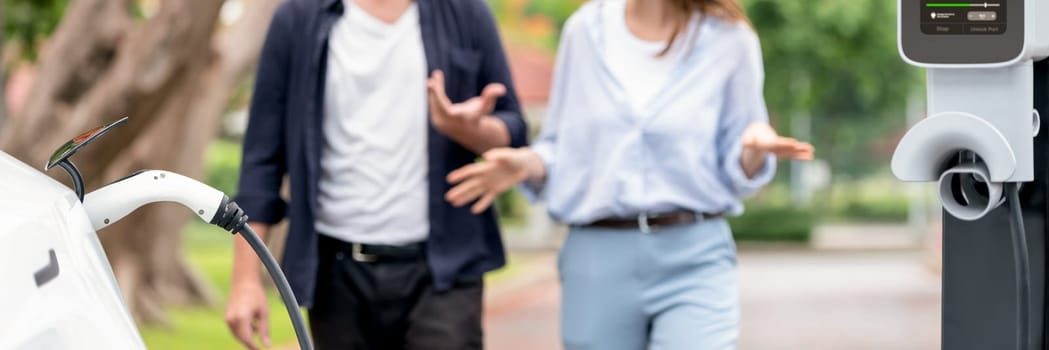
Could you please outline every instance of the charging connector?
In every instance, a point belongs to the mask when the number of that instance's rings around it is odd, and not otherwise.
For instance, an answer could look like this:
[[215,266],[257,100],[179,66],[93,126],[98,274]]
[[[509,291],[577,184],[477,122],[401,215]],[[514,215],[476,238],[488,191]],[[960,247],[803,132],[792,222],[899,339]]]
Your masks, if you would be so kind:
[[95,230],[109,226],[142,206],[157,202],[173,202],[178,203],[190,209],[200,218],[225,230],[234,234],[240,233],[253,249],[273,280],[291,319],[301,349],[308,350],[313,349],[306,325],[293,292],[281,268],[264,243],[247,223],[248,217],[237,204],[219,191],[191,178],[165,171],[149,170],[133,174],[86,195],[84,199],[84,206]]
[[243,228],[246,227],[247,217],[241,208],[227,196],[223,196],[220,204],[214,216],[209,222],[209,223],[222,228],[227,231],[235,234],[242,231]]

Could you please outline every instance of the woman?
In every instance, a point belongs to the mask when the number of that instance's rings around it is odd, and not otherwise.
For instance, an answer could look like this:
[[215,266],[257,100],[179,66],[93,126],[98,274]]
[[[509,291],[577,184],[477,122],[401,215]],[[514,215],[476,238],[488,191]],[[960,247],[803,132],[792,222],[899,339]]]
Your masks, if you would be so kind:
[[584,4],[565,25],[555,75],[551,105],[539,139],[529,148],[499,148],[484,153],[485,162],[468,165],[449,174],[448,180],[456,185],[445,196],[456,207],[472,202],[475,213],[488,207],[498,194],[519,183],[546,199],[551,217],[572,227],[558,261],[563,285],[562,337],[566,349],[733,349],[738,331],[739,306],[735,270],[735,245],[723,216],[742,213],[741,200],[767,183],[773,176],[776,158],[812,159],[812,145],[780,136],[767,124],[760,46],[739,5],[733,0],[604,0]]

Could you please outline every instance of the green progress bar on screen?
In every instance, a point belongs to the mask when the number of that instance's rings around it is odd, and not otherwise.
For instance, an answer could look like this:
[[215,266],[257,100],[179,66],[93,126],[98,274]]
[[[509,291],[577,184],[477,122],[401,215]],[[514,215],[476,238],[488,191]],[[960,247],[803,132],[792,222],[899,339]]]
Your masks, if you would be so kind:
[[991,7],[1000,7],[1000,4],[996,3],[927,3],[924,5],[928,8],[946,8],[959,7],[963,8],[972,7],[980,7],[984,8]]

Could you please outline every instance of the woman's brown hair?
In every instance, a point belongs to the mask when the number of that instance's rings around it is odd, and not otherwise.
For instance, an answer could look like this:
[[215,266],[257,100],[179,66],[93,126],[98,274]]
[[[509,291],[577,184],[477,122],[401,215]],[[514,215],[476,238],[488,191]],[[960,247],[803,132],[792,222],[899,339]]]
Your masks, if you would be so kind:
[[669,52],[677,39],[681,35],[692,15],[697,12],[703,15],[717,18],[727,22],[736,22],[741,21],[749,24],[749,22],[743,9],[737,0],[665,0],[670,2],[682,15],[677,18],[674,31],[667,45],[659,55],[662,56]]

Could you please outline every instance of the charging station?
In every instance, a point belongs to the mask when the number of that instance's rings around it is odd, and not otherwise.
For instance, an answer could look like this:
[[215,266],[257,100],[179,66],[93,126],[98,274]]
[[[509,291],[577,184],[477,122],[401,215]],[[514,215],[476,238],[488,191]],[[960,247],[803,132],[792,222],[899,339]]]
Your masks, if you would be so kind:
[[1049,0],[992,0],[976,2],[947,0],[898,0],[898,48],[904,61],[927,69],[927,118],[914,125],[900,141],[891,161],[892,172],[902,181],[937,182],[943,208],[942,349],[1046,349],[1046,237],[1049,212],[1049,138],[1039,116],[1049,113],[1049,21]]

